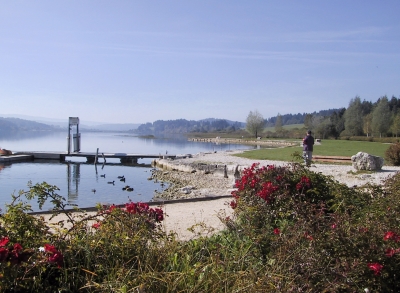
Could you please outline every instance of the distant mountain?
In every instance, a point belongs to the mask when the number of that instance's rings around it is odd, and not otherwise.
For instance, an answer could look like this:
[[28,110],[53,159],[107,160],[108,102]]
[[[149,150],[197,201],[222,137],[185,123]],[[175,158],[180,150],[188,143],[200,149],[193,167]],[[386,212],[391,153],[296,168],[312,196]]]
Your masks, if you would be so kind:
[[[54,130],[67,129],[69,120],[68,119],[55,119],[40,117],[30,116],[24,115],[0,114],[0,119],[4,120],[0,126],[5,130],[11,131],[22,130]],[[128,131],[136,129],[140,124],[126,123],[109,123],[88,121],[80,120],[79,126],[81,130],[106,131]],[[21,124],[26,124],[22,127]],[[13,123],[17,123],[14,126]],[[44,125],[48,127],[42,126]]]
[[56,127],[46,124],[28,120],[26,120],[18,118],[4,118],[0,117],[0,131],[2,132],[19,131],[56,131],[61,129],[57,127]]

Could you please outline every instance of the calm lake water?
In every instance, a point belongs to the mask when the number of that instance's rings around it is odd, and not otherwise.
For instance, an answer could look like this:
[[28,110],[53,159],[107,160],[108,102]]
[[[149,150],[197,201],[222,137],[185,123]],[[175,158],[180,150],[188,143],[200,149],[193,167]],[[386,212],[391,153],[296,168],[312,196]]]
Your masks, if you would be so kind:
[[[0,164],[0,207],[4,212],[6,203],[11,203],[11,194],[16,193],[21,190],[27,191],[29,180],[33,184],[46,182],[59,188],[58,194],[66,198],[69,203],[76,204],[80,207],[94,207],[97,203],[110,204],[123,204],[129,200],[146,202],[152,199],[156,190],[161,192],[164,187],[159,184],[147,179],[151,176],[151,159],[143,159],[138,161],[139,165],[131,166],[120,164],[118,160],[107,159],[107,164],[87,164],[85,158],[75,158],[65,162],[37,160],[33,162],[21,162],[9,164]],[[165,137],[151,139],[138,137],[125,133],[81,132],[81,152],[95,152],[98,147],[100,152],[124,153],[163,154],[195,154],[201,152],[208,152],[255,148],[255,146],[228,144],[218,145],[214,143],[190,142],[183,136]],[[0,135],[0,147],[14,151],[67,151],[67,134],[62,132],[40,133],[30,133],[20,132],[7,135]],[[134,188],[132,192],[121,190],[126,184]],[[30,202],[34,211],[40,210],[35,202]],[[49,203],[42,208],[46,210],[52,207]],[[118,176],[125,176],[125,182],[121,182]],[[114,181],[114,185],[107,183]]]

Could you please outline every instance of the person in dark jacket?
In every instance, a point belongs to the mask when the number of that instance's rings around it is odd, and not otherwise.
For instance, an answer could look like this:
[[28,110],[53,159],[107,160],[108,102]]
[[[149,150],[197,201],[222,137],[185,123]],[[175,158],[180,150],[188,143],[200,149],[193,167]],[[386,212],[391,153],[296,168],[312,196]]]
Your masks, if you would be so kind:
[[311,134],[311,130],[309,130],[308,129],[307,134],[303,139],[303,155],[305,163],[308,167],[311,163],[314,142],[314,138]]

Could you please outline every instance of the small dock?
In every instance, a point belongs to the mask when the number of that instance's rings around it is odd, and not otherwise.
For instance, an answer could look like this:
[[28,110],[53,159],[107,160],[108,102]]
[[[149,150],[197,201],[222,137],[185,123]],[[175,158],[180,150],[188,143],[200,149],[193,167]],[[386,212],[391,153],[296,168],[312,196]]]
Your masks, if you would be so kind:
[[38,159],[53,160],[57,160],[63,162],[68,158],[78,157],[82,157],[86,158],[87,163],[94,163],[101,159],[106,160],[107,158],[112,159],[119,159],[121,163],[128,163],[137,164],[139,159],[154,158],[164,158],[175,159],[176,155],[147,154],[123,153],[117,153],[77,152],[68,153],[66,152],[38,152],[40,151],[30,152],[24,151],[22,152],[15,152],[9,156],[1,156],[0,162],[2,161],[7,162],[24,161],[28,161]]

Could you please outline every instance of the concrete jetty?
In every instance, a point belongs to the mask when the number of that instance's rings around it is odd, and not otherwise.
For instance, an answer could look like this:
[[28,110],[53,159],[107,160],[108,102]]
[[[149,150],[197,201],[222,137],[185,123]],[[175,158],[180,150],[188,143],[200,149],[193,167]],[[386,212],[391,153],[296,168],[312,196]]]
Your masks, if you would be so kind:
[[0,156],[0,162],[34,161],[36,159],[57,160],[61,162],[65,161],[68,157],[85,157],[88,163],[95,163],[100,157],[104,160],[108,158],[116,159],[120,159],[120,163],[132,163],[137,164],[139,159],[151,158],[153,159],[158,158],[171,159],[175,159],[176,155],[147,154],[123,153],[104,153],[78,152],[69,153],[65,152],[43,152],[37,151],[33,152],[25,151],[21,151],[19,152],[15,152],[11,155],[5,156]]

